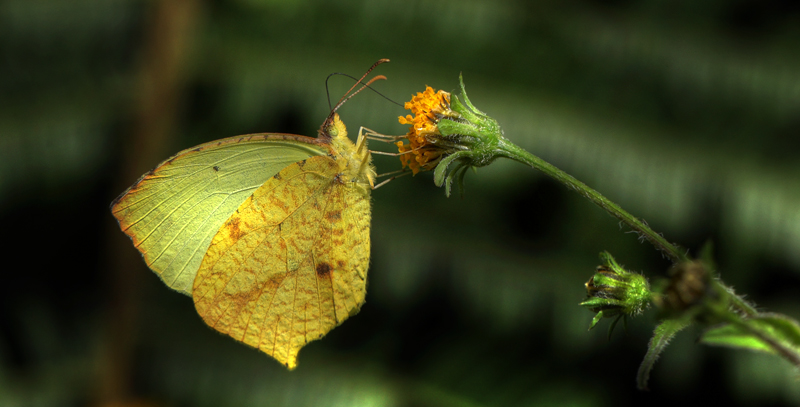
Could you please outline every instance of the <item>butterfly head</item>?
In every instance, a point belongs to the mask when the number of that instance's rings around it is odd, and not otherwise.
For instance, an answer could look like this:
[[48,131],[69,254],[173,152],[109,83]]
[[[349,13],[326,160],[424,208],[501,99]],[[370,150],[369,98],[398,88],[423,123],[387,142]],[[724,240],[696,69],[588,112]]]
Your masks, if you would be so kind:
[[343,181],[353,181],[360,185],[371,187],[373,186],[376,175],[375,169],[371,161],[371,156],[367,146],[366,137],[360,137],[356,144],[349,139],[345,125],[341,120],[338,114],[334,112],[323,124],[319,131],[319,138],[330,143],[332,156],[339,164],[344,176]]

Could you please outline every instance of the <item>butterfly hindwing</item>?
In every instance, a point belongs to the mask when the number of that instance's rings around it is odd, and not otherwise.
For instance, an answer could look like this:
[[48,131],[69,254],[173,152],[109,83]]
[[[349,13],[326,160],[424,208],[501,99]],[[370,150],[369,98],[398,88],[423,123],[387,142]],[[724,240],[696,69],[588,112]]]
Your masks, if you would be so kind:
[[369,190],[357,188],[350,182],[344,166],[330,156],[318,156],[289,165],[267,181],[247,198],[222,226],[211,242],[194,281],[193,297],[197,311],[208,325],[270,355],[291,369],[296,366],[297,353],[306,343],[320,338],[359,309],[364,302],[366,289],[366,273],[369,261]]

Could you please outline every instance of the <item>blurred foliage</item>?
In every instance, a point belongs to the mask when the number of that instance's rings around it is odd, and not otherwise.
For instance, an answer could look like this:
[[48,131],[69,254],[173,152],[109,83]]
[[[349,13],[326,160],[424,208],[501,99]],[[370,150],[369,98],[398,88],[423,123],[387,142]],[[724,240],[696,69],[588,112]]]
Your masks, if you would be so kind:
[[[800,6],[783,1],[483,0],[399,1],[223,0],[7,0],[0,4],[0,215],[5,278],[0,291],[0,406],[63,406],[128,401],[137,405],[247,406],[264,405],[366,406],[663,405],[798,405],[800,394],[796,373],[779,358],[696,345],[697,332],[681,332],[654,369],[648,394],[635,391],[634,376],[653,326],[651,313],[630,322],[628,332],[606,341],[603,327],[587,333],[592,314],[578,306],[601,250],[608,250],[629,269],[661,277],[670,264],[582,198],[519,164],[502,161],[467,176],[465,197],[446,199],[427,174],[398,179],[374,192],[373,253],[367,302],[360,314],[301,352],[298,370],[290,373],[274,361],[204,326],[187,297],[169,291],[146,267],[109,215],[108,204],[140,175],[183,147],[238,134],[270,131],[314,135],[328,111],[324,80],[332,71],[358,75],[379,58],[393,59],[376,72],[390,78],[374,87],[400,104],[426,85],[453,91],[461,71],[473,102],[501,123],[509,139],[578,177],[692,252],[713,239],[722,278],[765,309],[800,317]],[[406,132],[395,118],[406,111],[367,91],[348,102],[339,112],[354,134],[361,125],[390,135]],[[175,99],[160,105],[159,87],[146,78],[165,71]],[[141,137],[152,127],[144,108],[167,122],[153,140]],[[353,83],[336,76],[328,83],[334,100]],[[400,166],[392,157],[375,157],[380,173]],[[169,65],[157,66],[150,48],[176,57]],[[183,42],[170,43],[172,26],[181,27]],[[391,151],[390,146],[373,143],[375,149]]]

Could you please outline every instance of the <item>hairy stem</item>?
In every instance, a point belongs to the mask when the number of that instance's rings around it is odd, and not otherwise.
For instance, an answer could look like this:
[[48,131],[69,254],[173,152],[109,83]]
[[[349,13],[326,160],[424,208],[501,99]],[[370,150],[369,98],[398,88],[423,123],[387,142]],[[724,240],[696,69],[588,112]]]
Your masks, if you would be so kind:
[[538,157],[517,146],[506,139],[502,137],[498,146],[500,155],[528,165],[539,170],[577,192],[605,210],[638,233],[674,262],[685,261],[689,260],[685,252],[676,245],[669,242],[653,230],[644,222],[635,217],[601,194],[570,175]]
[[[675,263],[690,260],[685,251],[678,246],[669,242],[660,234],[654,231],[644,222],[635,217],[601,194],[580,181],[549,163],[514,144],[500,135],[497,154],[530,166],[541,171],[552,178],[574,190],[608,212],[638,233]],[[731,294],[731,304],[732,308],[746,316],[757,316],[757,311],[741,297],[720,281],[723,288]]]

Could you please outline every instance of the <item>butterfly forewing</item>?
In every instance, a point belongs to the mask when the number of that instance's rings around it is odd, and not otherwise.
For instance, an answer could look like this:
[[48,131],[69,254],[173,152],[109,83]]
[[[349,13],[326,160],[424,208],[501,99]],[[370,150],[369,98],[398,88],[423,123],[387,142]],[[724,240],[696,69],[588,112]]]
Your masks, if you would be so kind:
[[112,212],[118,220],[123,231],[129,235],[151,269],[157,273],[168,286],[190,296],[195,276],[211,240],[225,221],[258,187],[288,165],[314,156],[325,155],[329,151],[326,145],[307,137],[277,134],[261,134],[223,139],[180,152],[143,177],[112,204]]

